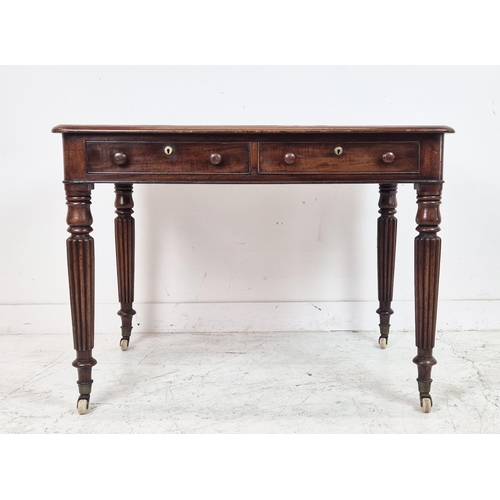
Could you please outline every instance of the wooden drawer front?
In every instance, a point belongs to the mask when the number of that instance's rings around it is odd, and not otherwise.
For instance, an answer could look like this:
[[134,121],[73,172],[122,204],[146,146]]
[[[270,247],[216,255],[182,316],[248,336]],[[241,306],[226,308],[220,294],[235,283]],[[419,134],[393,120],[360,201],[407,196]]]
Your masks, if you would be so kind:
[[[367,142],[345,142],[339,141],[334,143],[259,143],[259,172],[264,174],[297,173],[315,174],[336,173],[358,173],[362,174],[373,173],[419,173],[419,142],[393,142],[389,143]],[[391,153],[395,156],[391,162],[387,163],[382,159],[390,160],[392,156],[385,153]],[[339,154],[338,148],[342,148],[342,152]]]
[[[201,174],[206,173],[249,173],[249,143],[200,143],[160,141],[156,142],[86,141],[87,171],[91,173],[114,173],[118,172],[143,173]],[[166,155],[165,148],[171,147],[171,153]]]

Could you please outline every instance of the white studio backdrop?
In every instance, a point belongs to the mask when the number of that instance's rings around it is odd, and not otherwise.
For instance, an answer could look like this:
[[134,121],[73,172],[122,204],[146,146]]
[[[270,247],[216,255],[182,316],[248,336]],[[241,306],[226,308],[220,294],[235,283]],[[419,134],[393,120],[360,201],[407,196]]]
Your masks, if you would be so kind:
[[[450,125],[457,133],[445,137],[445,181],[442,210],[443,245],[438,329],[466,330],[500,328],[500,236],[497,225],[500,212],[500,67],[405,66],[102,66],[8,67],[0,67],[0,154],[2,178],[2,243],[0,247],[0,333],[65,333],[70,331],[65,246],[66,232],[61,135],[50,133],[56,124],[215,125]],[[293,331],[302,330],[377,329],[376,236],[378,185],[322,185],[231,186],[225,185],[135,185],[136,250],[135,332],[182,331]],[[96,332],[119,331],[113,224],[114,186],[96,184],[93,194],[94,235],[96,248]],[[413,330],[413,245],[416,207],[414,186],[407,184],[399,186],[398,233],[393,330]]]

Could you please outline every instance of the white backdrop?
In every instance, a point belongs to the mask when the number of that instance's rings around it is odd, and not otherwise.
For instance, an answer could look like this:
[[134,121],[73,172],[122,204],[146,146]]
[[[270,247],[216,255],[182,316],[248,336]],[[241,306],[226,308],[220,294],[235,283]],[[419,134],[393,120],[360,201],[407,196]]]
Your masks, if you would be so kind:
[[[450,125],[457,133],[445,137],[445,181],[442,211],[443,253],[438,328],[494,329],[500,326],[500,240],[498,220],[500,213],[500,67],[392,66],[266,66],[36,67],[0,67],[0,154],[2,178],[2,243],[0,247],[0,333],[49,333],[70,331],[65,253],[66,210],[62,182],[62,137],[49,132],[56,124],[293,125]],[[139,185],[135,186],[136,248],[136,331],[200,331],[377,329],[376,249],[378,186],[321,185],[295,186]],[[93,193],[94,236],[96,243],[96,332],[119,330],[113,236],[114,198],[113,185],[97,185]],[[413,329],[413,253],[415,194],[412,184],[399,186],[399,222],[393,326],[398,330]]]

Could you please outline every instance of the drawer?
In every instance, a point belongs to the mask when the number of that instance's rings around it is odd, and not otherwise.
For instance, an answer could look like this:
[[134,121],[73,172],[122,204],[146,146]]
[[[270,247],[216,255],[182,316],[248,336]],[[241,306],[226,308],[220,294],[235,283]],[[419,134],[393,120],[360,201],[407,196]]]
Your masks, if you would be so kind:
[[87,172],[92,173],[113,173],[127,171],[131,173],[168,173],[172,174],[235,173],[249,173],[249,143],[204,143],[173,141],[166,141],[86,141],[86,150]]
[[380,174],[385,172],[390,173],[418,173],[420,149],[418,141],[410,142],[339,142],[306,143],[284,142],[259,142],[259,173],[266,174],[286,174],[297,173],[308,174],[343,173],[366,174],[373,173]]

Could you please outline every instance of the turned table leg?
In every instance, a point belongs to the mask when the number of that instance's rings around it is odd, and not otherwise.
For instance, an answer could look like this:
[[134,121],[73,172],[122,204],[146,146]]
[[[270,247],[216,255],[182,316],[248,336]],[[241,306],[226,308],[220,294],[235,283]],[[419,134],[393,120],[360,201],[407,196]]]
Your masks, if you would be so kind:
[[92,356],[92,350],[94,346],[94,284],[95,280],[94,261],[94,241],[90,234],[92,230],[92,217],[90,208],[92,184],[67,184],[65,189],[68,209],[67,219],[69,236],[67,240],[67,254],[70,297],[74,347],[76,351],[76,358],[72,365],[77,367],[79,395],[77,406],[78,411],[81,415],[87,412],[89,404],[92,382],[91,373],[96,361]]
[[439,207],[441,202],[442,184],[416,184],[418,209],[416,218],[418,235],[415,239],[415,319],[417,355],[412,361],[418,365],[418,387],[420,395],[420,402],[424,412],[431,412],[432,400],[430,394],[431,380],[431,370],[436,361],[432,354],[435,343],[438,297],[441,245],[441,239],[437,234],[440,230],[439,226],[441,219]]
[[379,307],[376,312],[380,317],[380,333],[379,344],[382,349],[387,346],[390,327],[390,317],[394,312],[391,307],[393,296],[395,262],[397,229],[397,220],[395,216],[397,204],[397,184],[380,184],[380,188],[379,211],[380,215],[377,226],[377,246],[378,280],[378,293]]
[[134,299],[135,231],[135,222],[132,216],[134,203],[132,194],[133,188],[133,184],[115,184],[115,191],[116,195],[115,202],[116,213],[115,224],[115,235],[119,301],[121,306],[118,315],[121,316],[122,324],[121,328],[122,336],[120,343],[122,350],[127,350],[129,345],[132,327],[132,319],[135,311],[132,307]]

